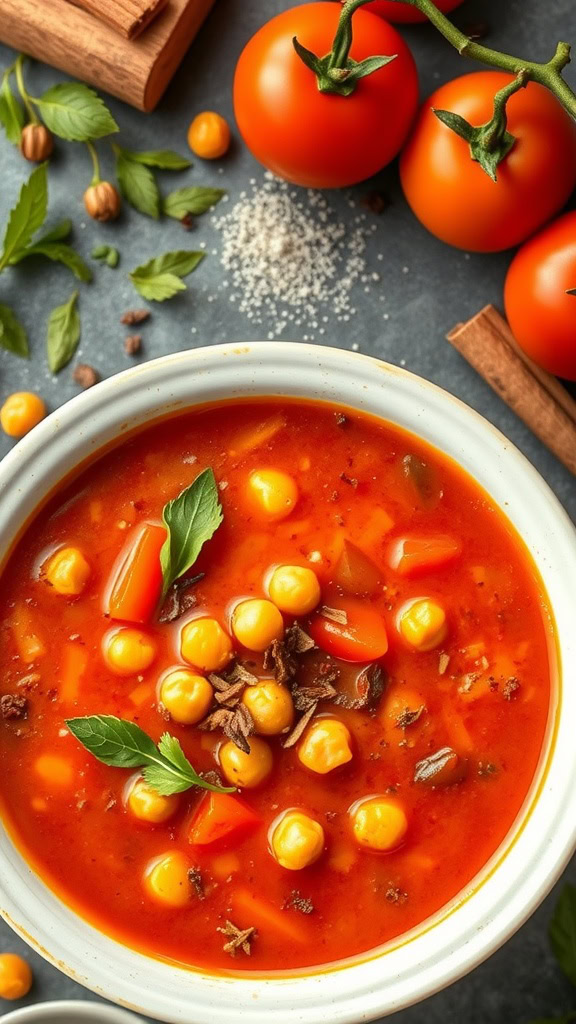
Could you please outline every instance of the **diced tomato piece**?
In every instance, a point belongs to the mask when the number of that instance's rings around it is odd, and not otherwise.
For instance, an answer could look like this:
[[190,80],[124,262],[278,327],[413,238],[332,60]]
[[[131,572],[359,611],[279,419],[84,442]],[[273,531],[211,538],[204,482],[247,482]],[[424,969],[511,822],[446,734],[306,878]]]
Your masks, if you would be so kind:
[[203,798],[192,820],[189,831],[189,840],[191,844],[205,846],[222,840],[240,839],[248,831],[256,827],[261,821],[260,817],[251,808],[238,798],[229,794],[208,792]]
[[446,535],[437,535],[425,537],[406,537],[397,539],[391,543],[388,553],[389,566],[402,576],[410,577],[425,573],[438,568],[442,568],[457,558],[462,553],[462,545],[456,538]]
[[137,623],[145,623],[150,619],[158,602],[162,588],[162,570],[160,560],[160,551],[166,539],[166,527],[157,524],[145,523],[129,539],[116,565],[105,610],[112,618]]
[[386,627],[383,617],[373,606],[364,601],[346,598],[335,601],[334,608],[319,611],[310,622],[308,631],[318,647],[330,654],[345,661],[356,662],[370,662],[380,659],[388,650],[388,641]]
[[334,580],[346,593],[357,596],[372,595],[377,591],[382,579],[381,573],[375,563],[359,548],[349,540],[345,540],[342,553],[335,570]]

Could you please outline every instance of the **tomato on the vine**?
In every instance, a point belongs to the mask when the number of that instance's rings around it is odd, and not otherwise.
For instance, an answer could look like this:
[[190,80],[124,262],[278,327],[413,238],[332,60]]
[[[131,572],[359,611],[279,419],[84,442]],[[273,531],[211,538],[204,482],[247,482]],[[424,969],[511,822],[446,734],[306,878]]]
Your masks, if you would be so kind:
[[[408,3],[399,2],[399,0],[372,0],[367,9],[391,22],[398,23],[421,23],[428,21],[427,16]],[[441,12],[448,14],[461,4],[464,0],[435,0],[435,4]]]
[[553,374],[576,381],[576,294],[569,293],[576,288],[576,212],[572,211],[554,221],[522,246],[514,258],[508,272],[505,287],[505,309],[512,332],[522,349],[539,365]]
[[314,2],[284,11],[262,27],[247,44],[239,59],[234,79],[234,109],[240,133],[254,156],[272,172],[295,184],[316,188],[342,187],[361,181],[377,172],[397,155],[405,140],[416,111],[418,94],[417,72],[411,53],[395,29],[382,19],[360,8],[354,13],[352,21],[353,38],[349,54],[352,62],[361,62],[376,55],[395,56],[389,63],[357,79],[349,96],[320,90],[316,75],[297,52],[293,43],[293,38],[313,56],[324,57],[332,51],[340,20],[340,5],[330,2]]
[[488,252],[507,249],[525,240],[562,208],[576,184],[576,125],[553,95],[544,87],[531,81],[507,100],[507,128],[516,141],[496,170],[496,182],[471,157],[469,144],[435,116],[434,109],[452,111],[477,127],[486,123],[492,118],[495,94],[513,80],[513,76],[497,71],[479,71],[456,79],[440,87],[424,104],[401,158],[400,173],[405,196],[415,215],[430,232],[449,244],[467,250]]

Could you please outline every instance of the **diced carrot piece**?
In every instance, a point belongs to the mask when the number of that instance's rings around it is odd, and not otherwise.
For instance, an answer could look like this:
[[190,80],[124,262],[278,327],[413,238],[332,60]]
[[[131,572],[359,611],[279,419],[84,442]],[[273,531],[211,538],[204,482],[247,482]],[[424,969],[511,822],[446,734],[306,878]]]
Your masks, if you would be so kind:
[[70,643],[65,645],[63,649],[58,684],[58,691],[59,699],[64,702],[72,702],[78,699],[80,681],[86,669],[88,661],[88,655],[86,648],[77,643]]
[[239,873],[242,867],[241,862],[238,856],[231,852],[226,852],[212,859],[210,865],[211,874],[220,881],[224,881],[231,875]]
[[258,927],[263,931],[272,929],[287,939],[299,943],[307,943],[309,937],[304,927],[295,920],[295,915],[290,915],[288,911],[284,911],[246,889],[237,889],[230,898],[234,909],[244,919],[240,922],[248,926]]
[[149,683],[142,682],[129,693],[129,698],[136,707],[140,706],[153,696],[154,690],[154,686]]
[[259,424],[255,427],[248,428],[241,432],[232,440],[229,451],[229,455],[236,458],[244,455],[268,442],[281,430],[286,426],[286,421],[283,415],[279,414]]
[[220,841],[242,838],[247,832],[260,824],[261,819],[251,808],[238,798],[229,794],[209,792],[203,797],[190,825],[188,837],[191,844],[204,846]]
[[144,623],[149,620],[158,602],[162,588],[162,570],[160,560],[160,552],[166,539],[166,527],[157,524],[145,523],[136,534],[131,536],[114,569],[112,581],[105,610],[112,618],[137,623]]
[[457,539],[446,535],[438,535],[425,537],[406,537],[395,540],[390,547],[388,553],[389,566],[402,576],[410,577],[425,573],[445,566],[458,557],[462,551],[462,545]]
[[362,532],[360,537],[358,537],[358,541],[365,550],[381,549],[381,545],[384,538],[394,526],[394,521],[386,510],[381,507],[374,507],[362,525]]
[[309,624],[309,632],[312,638],[321,649],[334,656],[350,662],[367,662],[377,660],[387,654],[388,642],[386,627],[383,617],[374,607],[365,601],[349,597],[337,600],[337,608],[322,608],[314,615]]
[[469,753],[474,749],[474,743],[470,734],[461,716],[452,708],[445,707],[443,713],[443,721],[448,734],[451,746],[458,751]]

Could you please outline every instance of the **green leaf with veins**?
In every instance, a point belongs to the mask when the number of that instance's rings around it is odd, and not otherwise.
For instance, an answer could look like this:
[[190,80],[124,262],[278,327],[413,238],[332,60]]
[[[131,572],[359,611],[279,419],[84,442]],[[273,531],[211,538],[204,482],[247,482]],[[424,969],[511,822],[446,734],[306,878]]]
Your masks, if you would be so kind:
[[126,149],[120,150],[128,160],[150,167],[155,167],[159,169],[177,171],[188,169],[193,165],[190,161],[171,150],[145,151],[139,152]]
[[57,373],[69,363],[77,348],[80,337],[81,326],[77,305],[78,292],[76,290],[66,303],[53,309],[49,318],[47,332],[47,353],[49,366],[53,374]]
[[126,153],[119,147],[113,146],[116,156],[116,173],[121,192],[125,199],[136,209],[140,212],[155,219],[160,217],[160,194],[156,180],[151,170],[142,164],[131,160]]
[[101,138],[119,131],[118,126],[102,99],[89,87],[80,83],[61,83],[47,90],[41,98],[33,100],[46,126],[57,136],[69,141],[84,142]]
[[0,91],[0,122],[4,128],[8,141],[15,145],[19,144],[23,127],[25,123],[25,115],[23,107],[11,87],[10,78],[13,68],[8,68],[3,76]]
[[206,212],[218,203],[225,194],[224,190],[207,187],[184,187],[169,194],[163,201],[163,212],[172,218],[180,220],[189,214],[197,216]]
[[39,237],[34,244],[38,245],[51,242],[64,241],[69,237],[72,231],[72,221],[67,219],[58,223],[52,228],[44,234]]
[[194,786],[216,792],[234,792],[233,788],[220,787],[207,782],[197,773],[186,757],[177,739],[165,733],[157,747],[153,740],[135,723],[109,715],[94,715],[66,720],[69,730],[84,747],[99,760],[108,766],[126,768],[142,768],[144,777],[151,787],[162,795],[170,795],[186,791]]
[[92,272],[79,255],[71,246],[60,242],[43,242],[39,241],[16,253],[10,261],[10,265],[15,265],[32,256],[43,256],[55,262],[59,262],[68,268],[77,279],[85,283],[91,282],[93,277]]
[[204,255],[202,251],[180,251],[168,252],[134,269],[130,274],[130,278],[135,288],[144,298],[155,301],[164,301],[172,297],[179,291],[186,290],[186,286],[181,279],[196,269]]
[[10,352],[23,358],[29,358],[29,347],[27,335],[25,330],[9,307],[0,304],[0,347]]
[[33,171],[28,180],[22,187],[17,203],[11,210],[3,241],[3,250],[0,256],[0,272],[9,264],[16,253],[27,245],[33,235],[43,224],[46,216],[48,199],[47,180],[47,164],[43,163]]
[[161,550],[160,557],[163,575],[163,599],[174,581],[182,576],[194,565],[203,546],[212,537],[223,521],[223,515],[217,485],[212,468],[207,468],[176,498],[166,504],[163,510],[163,520],[167,529],[167,537]]

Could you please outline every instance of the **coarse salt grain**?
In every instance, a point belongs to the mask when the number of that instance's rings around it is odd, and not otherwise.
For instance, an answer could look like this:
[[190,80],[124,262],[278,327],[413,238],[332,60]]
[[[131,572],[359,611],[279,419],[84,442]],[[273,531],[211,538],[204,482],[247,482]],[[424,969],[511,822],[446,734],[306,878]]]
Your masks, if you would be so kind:
[[352,302],[354,290],[364,280],[378,280],[372,274],[366,275],[366,242],[371,233],[371,226],[364,214],[356,217],[351,225],[339,220],[323,194],[312,190],[295,191],[266,171],[263,182],[251,184],[251,190],[240,194],[238,202],[225,214],[214,214],[211,222],[222,238],[220,261],[227,274],[226,285],[233,289],[239,311],[255,324],[265,324],[269,338],[279,337],[291,322],[309,332],[317,329],[319,322],[328,323],[331,317],[347,321],[357,312]]

